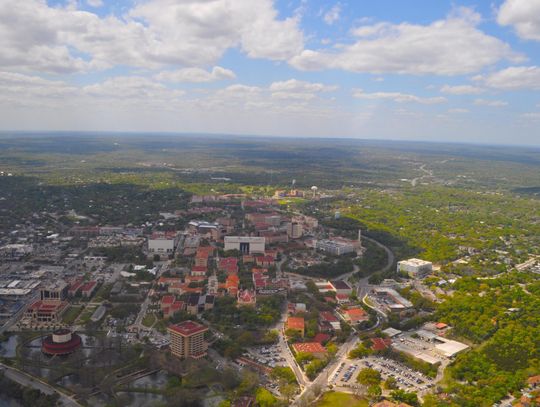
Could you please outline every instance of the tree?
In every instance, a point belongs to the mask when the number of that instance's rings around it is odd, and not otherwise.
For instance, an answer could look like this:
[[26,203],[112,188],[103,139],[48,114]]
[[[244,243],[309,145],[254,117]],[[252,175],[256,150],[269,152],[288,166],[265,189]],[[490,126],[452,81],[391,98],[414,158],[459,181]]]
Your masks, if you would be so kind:
[[258,406],[263,407],[271,407],[276,405],[278,401],[276,397],[266,389],[262,387],[258,388],[258,389],[256,393],[256,402]]
[[382,390],[380,386],[378,385],[373,385],[368,387],[366,395],[370,400],[375,401],[379,399],[382,393]]
[[338,346],[333,343],[329,343],[326,347],[327,348],[329,357],[332,358],[335,356],[338,350]]
[[298,352],[295,357],[296,361],[300,364],[313,360],[314,356],[312,354],[305,352]]
[[285,331],[285,334],[291,341],[296,342],[301,339],[301,334],[298,330],[290,328]]
[[390,396],[394,401],[406,403],[412,406],[418,406],[419,404],[417,394],[413,392],[407,392],[401,389],[398,389],[391,392]]
[[377,370],[369,368],[365,368],[361,370],[360,371],[358,375],[357,380],[360,384],[367,386],[379,386],[379,385],[381,381],[381,376],[379,372]]
[[270,375],[273,379],[282,380],[289,384],[295,384],[297,383],[295,374],[291,368],[287,366],[287,367],[276,366],[276,367],[272,369]]
[[388,390],[396,389],[397,387],[397,382],[395,378],[390,376],[391,377],[388,377],[384,383],[384,388]]
[[368,356],[371,352],[372,351],[363,344],[364,343],[359,343],[355,348],[349,352],[348,356],[350,359],[357,358],[362,358]]
[[242,378],[237,390],[238,395],[253,394],[254,389],[259,386],[259,378],[257,374],[248,370],[244,369],[241,373]]
[[287,402],[287,404],[290,404],[290,401],[294,396],[297,392],[298,388],[296,385],[285,383],[287,384],[280,385],[280,393],[286,398]]

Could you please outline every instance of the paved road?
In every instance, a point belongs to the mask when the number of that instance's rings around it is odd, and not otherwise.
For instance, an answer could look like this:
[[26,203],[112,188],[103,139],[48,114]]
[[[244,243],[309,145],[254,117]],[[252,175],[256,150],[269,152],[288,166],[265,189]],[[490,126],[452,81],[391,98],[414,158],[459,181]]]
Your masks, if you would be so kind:
[[369,241],[374,244],[386,251],[387,257],[387,262],[385,266],[381,269],[376,271],[377,272],[384,272],[388,271],[392,267],[395,260],[395,257],[393,252],[386,246],[374,239],[370,238],[366,236],[362,236],[362,239],[365,240]]
[[6,377],[26,387],[31,387],[40,391],[48,395],[56,393],[60,396],[59,400],[62,406],[71,407],[80,407],[81,405],[75,399],[68,395],[44,382],[39,379],[17,369],[11,367],[4,364],[0,363],[0,369],[2,370]]
[[299,366],[286,341],[285,336],[284,330],[285,322],[288,316],[287,308],[285,307],[281,315],[281,319],[280,320],[275,328],[279,333],[279,339],[278,344],[281,350],[281,355],[285,358],[287,363],[293,371],[299,384],[301,389],[302,389],[308,384],[309,380]]
[[309,383],[295,399],[292,404],[297,406],[303,395],[308,393],[312,390],[314,390],[318,387],[322,392],[324,392],[333,371],[335,371],[339,364],[346,360],[349,352],[356,346],[358,339],[356,335],[352,335],[343,345],[341,345],[335,357],[319,374],[314,381]]

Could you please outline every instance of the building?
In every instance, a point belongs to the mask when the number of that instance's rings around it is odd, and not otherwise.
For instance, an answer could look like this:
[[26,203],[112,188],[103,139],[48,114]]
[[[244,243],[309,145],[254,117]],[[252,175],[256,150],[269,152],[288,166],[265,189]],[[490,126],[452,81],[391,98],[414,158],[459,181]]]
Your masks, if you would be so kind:
[[298,239],[302,237],[303,233],[303,228],[301,223],[295,222],[291,222],[287,224],[287,236],[293,239]]
[[189,230],[193,233],[197,233],[199,234],[208,236],[215,240],[219,240],[222,235],[222,230],[219,224],[210,222],[193,220],[188,223]]
[[184,310],[185,305],[183,301],[174,300],[169,306],[164,307],[162,306],[163,315],[165,319],[166,319],[170,318]]
[[29,320],[31,325],[50,324],[57,324],[61,323],[61,317],[67,308],[68,303],[64,301],[47,302],[38,300],[31,304],[26,310],[24,315],[24,319]]
[[92,297],[98,286],[97,282],[95,281],[89,281],[85,283],[79,288],[83,297],[88,298]]
[[202,277],[206,276],[207,272],[207,267],[205,266],[201,266],[195,265],[197,266],[193,266],[191,270],[191,276],[197,276]]
[[328,352],[326,348],[317,342],[306,342],[304,343],[296,343],[292,345],[294,351],[297,354],[301,352],[310,354],[319,359],[323,359],[327,356]]
[[329,254],[339,256],[344,254],[349,253],[355,252],[355,247],[352,243],[343,241],[323,239],[324,240],[318,240],[315,245],[316,249],[324,252]]
[[391,288],[383,287],[377,287],[373,289],[373,293],[377,301],[387,312],[394,313],[399,313],[410,310],[414,305],[408,300],[404,298],[395,290]]
[[218,277],[214,274],[208,278],[207,290],[208,294],[215,295],[218,293],[219,285]]
[[33,252],[33,248],[32,245],[24,244],[10,244],[0,247],[0,258],[12,260],[19,260],[25,256]]
[[197,315],[199,311],[199,300],[200,296],[197,294],[191,294],[187,299],[186,307],[186,311],[190,314],[193,315]]
[[176,300],[174,295],[164,295],[161,299],[160,303],[160,307],[161,311],[164,311],[165,309],[170,307],[175,301]]
[[224,258],[221,258],[218,263],[218,270],[224,272],[228,274],[237,273],[238,271],[238,259],[234,257],[228,257]]
[[371,407],[413,407],[408,404],[404,403],[395,403],[387,400],[383,400],[383,401],[373,404],[373,406]]
[[148,240],[148,253],[151,255],[168,256],[173,254],[176,247],[178,243],[178,236],[176,232],[155,232]]
[[376,351],[383,351],[387,349],[392,344],[392,340],[389,338],[372,338],[370,339],[372,343],[371,350]]
[[256,304],[256,295],[255,291],[249,290],[245,289],[247,290],[241,290],[238,292],[237,299],[237,305],[240,306],[249,306],[254,307]]
[[173,355],[183,359],[188,358],[199,359],[205,357],[207,354],[207,349],[208,345],[204,338],[205,332],[209,329],[206,327],[196,322],[187,320],[179,324],[169,326],[168,331],[171,337],[170,349]]
[[300,333],[301,337],[304,337],[305,331],[305,323],[304,318],[300,317],[289,317],[286,322],[285,329],[288,330],[292,330],[297,331]]
[[319,330],[322,332],[333,332],[341,330],[341,324],[338,318],[331,312],[327,311],[319,312]]
[[81,337],[75,333],[73,333],[68,329],[59,329],[46,337],[42,342],[41,350],[44,354],[56,356],[57,355],[66,355],[74,352],[81,346],[82,342]]
[[333,289],[336,293],[337,294],[343,295],[347,295],[348,296],[352,294],[353,290],[351,286],[347,284],[344,280],[336,280],[329,283],[332,285]]
[[369,320],[369,314],[363,309],[359,307],[347,309],[342,313],[344,318],[348,323],[355,324]]
[[224,239],[224,251],[234,250],[238,250],[242,254],[265,253],[265,237],[235,236],[226,236]]
[[69,287],[66,282],[61,280],[51,283],[44,287],[40,289],[40,297],[41,301],[46,302],[60,302],[66,299],[68,293]]
[[397,264],[397,272],[403,272],[407,273],[410,277],[415,278],[420,278],[432,272],[433,266],[431,262],[419,259],[413,258],[412,259],[400,261]]

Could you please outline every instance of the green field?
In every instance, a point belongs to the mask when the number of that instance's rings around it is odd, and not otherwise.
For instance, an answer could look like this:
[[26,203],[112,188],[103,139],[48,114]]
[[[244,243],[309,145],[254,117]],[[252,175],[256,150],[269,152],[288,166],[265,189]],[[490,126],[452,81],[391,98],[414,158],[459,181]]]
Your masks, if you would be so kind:
[[82,306],[70,306],[64,314],[63,313],[62,319],[63,323],[67,324],[69,325],[73,323],[80,313],[82,309]]
[[322,397],[316,404],[316,407],[335,407],[339,406],[354,407],[368,407],[369,403],[363,399],[357,399],[354,395],[345,393],[337,392],[326,392]]
[[155,315],[150,313],[147,313],[144,317],[142,321],[142,324],[147,327],[150,327],[155,323],[156,319]]

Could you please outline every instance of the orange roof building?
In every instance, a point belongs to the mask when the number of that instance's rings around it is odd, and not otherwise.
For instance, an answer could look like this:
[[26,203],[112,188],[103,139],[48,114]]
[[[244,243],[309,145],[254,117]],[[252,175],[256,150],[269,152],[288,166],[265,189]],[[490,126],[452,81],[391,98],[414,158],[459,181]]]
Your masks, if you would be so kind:
[[365,310],[361,308],[351,308],[344,311],[343,315],[347,322],[353,323],[358,323],[360,322],[369,320],[369,316]]
[[303,337],[305,333],[305,323],[304,318],[300,317],[289,317],[286,322],[286,330],[292,329],[297,331],[300,332],[301,336]]
[[239,280],[239,278],[237,274],[232,274],[228,276],[225,284],[225,288],[229,294],[229,295],[233,296],[232,295],[236,296],[238,292]]
[[307,353],[312,355],[317,358],[322,359],[328,354],[327,349],[318,342],[307,342],[303,343],[296,343],[292,345],[293,349],[296,353]]

